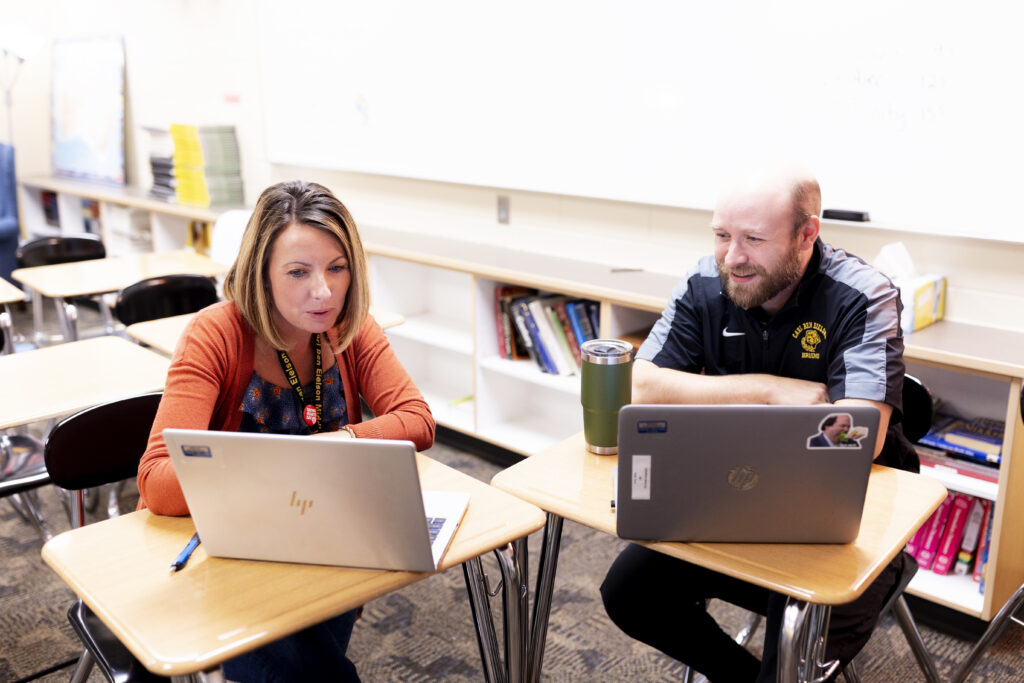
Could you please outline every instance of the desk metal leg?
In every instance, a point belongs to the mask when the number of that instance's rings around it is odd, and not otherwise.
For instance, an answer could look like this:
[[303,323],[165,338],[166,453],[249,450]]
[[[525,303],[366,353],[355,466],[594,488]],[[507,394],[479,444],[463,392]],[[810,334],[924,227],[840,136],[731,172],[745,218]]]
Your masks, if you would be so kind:
[[77,320],[77,309],[75,305],[68,302],[62,297],[55,297],[54,302],[62,331],[64,335],[65,341],[78,341]]
[[823,663],[826,638],[831,609],[829,605],[816,605],[788,597],[785,608],[779,638],[779,644],[777,679],[779,683],[814,682],[824,680],[833,673],[838,666],[838,661]]
[[531,683],[537,683],[540,679],[550,612],[554,582],[557,566],[563,522],[563,517],[548,512],[544,531],[542,552],[539,563],[531,631],[527,680]]
[[464,573],[483,663],[486,680],[498,683],[525,681],[529,628],[527,620],[529,604],[528,567],[528,551],[527,538],[523,537],[495,551],[502,574],[505,647],[505,668],[501,667],[492,615],[481,563],[479,558],[463,563]]
[[500,659],[491,610],[480,557],[476,557],[462,564],[479,647],[484,668],[485,680],[489,683],[504,683],[505,677],[500,664]]

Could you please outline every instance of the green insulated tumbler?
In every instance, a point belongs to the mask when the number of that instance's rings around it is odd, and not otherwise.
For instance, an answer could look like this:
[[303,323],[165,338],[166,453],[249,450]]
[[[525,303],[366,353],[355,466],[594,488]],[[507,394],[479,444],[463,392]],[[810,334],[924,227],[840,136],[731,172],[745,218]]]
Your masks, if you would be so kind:
[[585,342],[581,347],[582,364],[581,373],[581,402],[583,409],[585,442],[588,450],[594,453],[604,455],[617,453],[617,430],[619,409],[631,402],[631,372],[633,356],[632,344],[616,339],[598,339]]

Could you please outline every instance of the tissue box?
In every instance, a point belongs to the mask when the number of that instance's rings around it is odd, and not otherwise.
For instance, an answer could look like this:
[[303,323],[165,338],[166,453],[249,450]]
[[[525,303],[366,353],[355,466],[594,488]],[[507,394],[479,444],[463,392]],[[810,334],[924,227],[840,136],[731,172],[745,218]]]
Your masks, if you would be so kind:
[[900,288],[902,302],[904,307],[901,320],[902,333],[907,334],[920,329],[943,318],[945,306],[946,286],[946,278],[940,275],[929,274],[897,279],[893,282]]

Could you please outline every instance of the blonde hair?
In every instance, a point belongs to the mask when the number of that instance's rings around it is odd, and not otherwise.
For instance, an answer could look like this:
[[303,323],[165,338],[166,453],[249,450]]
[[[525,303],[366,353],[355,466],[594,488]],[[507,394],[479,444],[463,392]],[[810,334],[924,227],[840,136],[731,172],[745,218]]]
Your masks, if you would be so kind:
[[354,220],[344,205],[325,187],[315,183],[292,181],[274,184],[263,191],[245,229],[237,258],[226,276],[223,288],[225,298],[235,303],[247,323],[275,349],[284,349],[286,345],[274,321],[274,304],[268,274],[269,262],[274,243],[280,234],[293,223],[304,225],[328,232],[339,241],[348,261],[351,278],[344,305],[330,331],[336,343],[335,352],[340,352],[349,345],[365,319],[369,308],[369,286],[365,256]]

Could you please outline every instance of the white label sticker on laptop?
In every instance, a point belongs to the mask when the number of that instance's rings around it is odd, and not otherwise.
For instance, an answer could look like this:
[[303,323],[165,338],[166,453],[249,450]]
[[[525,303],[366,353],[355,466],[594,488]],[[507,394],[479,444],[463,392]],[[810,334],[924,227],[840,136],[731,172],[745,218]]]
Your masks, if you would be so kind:
[[631,497],[634,500],[650,500],[651,455],[633,455],[631,462],[632,466]]

